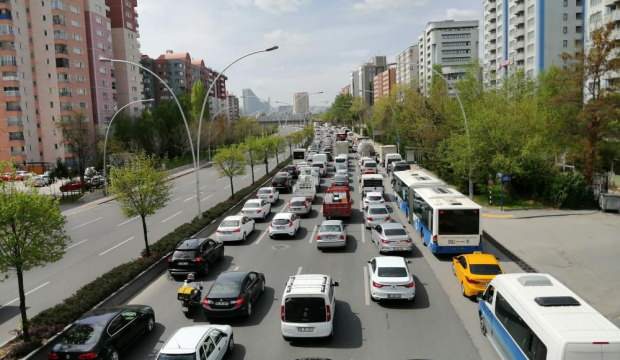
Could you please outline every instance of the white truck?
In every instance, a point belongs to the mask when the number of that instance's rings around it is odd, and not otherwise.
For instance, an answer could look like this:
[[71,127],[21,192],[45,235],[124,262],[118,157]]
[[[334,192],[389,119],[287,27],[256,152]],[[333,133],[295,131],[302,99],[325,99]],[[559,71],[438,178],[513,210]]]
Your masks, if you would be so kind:
[[298,178],[296,183],[293,188],[293,197],[305,197],[308,201],[313,202],[316,195],[316,181],[313,175],[300,175]]
[[342,155],[347,155],[349,151],[349,142],[347,141],[337,141],[335,144],[334,150],[334,154],[335,156]]
[[390,153],[397,153],[397,149],[396,145],[379,145],[377,148],[377,163],[380,165],[385,167],[385,156]]

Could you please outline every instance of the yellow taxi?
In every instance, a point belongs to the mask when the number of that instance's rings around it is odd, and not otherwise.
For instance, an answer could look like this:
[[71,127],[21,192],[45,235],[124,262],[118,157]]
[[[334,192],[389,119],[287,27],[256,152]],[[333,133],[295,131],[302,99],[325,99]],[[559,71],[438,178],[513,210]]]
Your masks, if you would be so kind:
[[452,258],[453,272],[461,285],[461,289],[464,296],[469,297],[476,296],[484,292],[488,283],[497,275],[503,273],[502,269],[497,258],[493,255],[480,252],[476,252],[457,256]]

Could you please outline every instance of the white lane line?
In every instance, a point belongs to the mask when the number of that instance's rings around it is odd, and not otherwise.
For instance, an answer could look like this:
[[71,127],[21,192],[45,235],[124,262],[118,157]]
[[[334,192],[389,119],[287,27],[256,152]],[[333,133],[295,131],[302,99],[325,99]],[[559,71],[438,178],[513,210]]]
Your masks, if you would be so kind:
[[214,194],[211,194],[206,196],[200,199],[202,200],[200,201],[204,201],[214,196]]
[[313,229],[313,231],[310,238],[309,239],[309,243],[312,244],[315,237],[316,233],[318,229],[318,225],[315,225]]
[[168,217],[162,220],[161,223],[165,223],[179,215],[184,211],[181,210]]
[[268,233],[268,230],[265,230],[259,237],[257,241],[254,243],[257,245],[261,244],[260,243],[263,239]]
[[102,256],[125,244],[135,238],[135,236],[132,236],[127,239],[106,250],[98,254],[100,256]]
[[89,241],[89,239],[86,239],[82,240],[78,242],[72,244],[67,247],[66,250],[68,250],[75,247],[80,245],[88,241]]
[[303,270],[303,267],[301,266],[299,266],[296,273],[297,275],[301,274],[302,270]]
[[184,199],[184,202],[187,202],[191,200],[196,198],[196,195],[194,195],[188,198]]
[[94,223],[103,219],[103,217],[99,217],[81,224],[73,227],[71,230],[75,230],[86,226],[90,224]]
[[118,224],[117,223],[117,227],[120,227],[132,222],[138,219],[139,217],[140,216],[136,216],[134,217],[133,217],[125,221]]
[[361,228],[361,237],[362,243],[366,243],[366,241],[365,237],[366,231],[365,224],[360,224]]
[[[26,292],[25,295],[27,296],[33,293],[50,284],[50,281],[48,281]],[[18,297],[2,305],[1,307],[5,307],[10,305],[18,301],[19,301],[19,297]]]
[[181,199],[182,198],[179,197],[175,198],[171,200],[170,201],[169,203],[175,202]]
[[368,270],[366,266],[363,267],[364,288],[365,305],[370,307],[370,301],[369,282],[369,277]]

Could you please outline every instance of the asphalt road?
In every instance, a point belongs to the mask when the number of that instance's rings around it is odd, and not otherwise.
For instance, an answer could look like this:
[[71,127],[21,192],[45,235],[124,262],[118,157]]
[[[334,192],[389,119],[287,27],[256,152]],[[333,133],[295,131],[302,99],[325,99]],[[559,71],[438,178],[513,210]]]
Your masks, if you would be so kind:
[[[271,240],[266,233],[268,222],[257,223],[256,230],[244,244],[226,246],[224,259],[201,281],[206,290],[220,272],[230,270],[253,270],[265,273],[267,286],[252,317],[233,321],[236,346],[231,359],[296,359],[312,357],[340,359],[498,359],[489,343],[480,335],[475,302],[462,297],[450,269],[450,259],[439,259],[422,247],[420,238],[408,227],[417,248],[408,257],[416,281],[417,297],[413,304],[378,304],[369,300],[364,270],[368,259],[379,254],[370,240],[370,232],[363,227],[357,188],[357,174],[350,166],[355,191],[353,216],[347,223],[348,247],[341,251],[319,252],[313,240],[314,230],[323,218],[320,212],[320,198],[315,201],[311,215],[302,219],[302,227],[294,239]],[[331,341],[307,342],[290,344],[282,339],[280,331],[279,306],[281,295],[288,276],[297,273],[328,273],[341,284],[336,290],[335,335]],[[207,322],[204,318],[188,319],[182,314],[180,305],[176,299],[176,291],[180,284],[166,275],[161,276],[130,302],[151,305],[155,310],[157,322],[155,331],[126,354],[125,359],[153,359],[158,350],[178,327]],[[274,213],[284,208],[289,195],[285,195],[273,209]],[[503,263],[505,271],[517,271],[515,264]],[[395,216],[402,216],[395,205],[391,204]]]
[[[144,247],[141,223],[137,217],[131,219],[125,218],[116,200],[98,205],[88,205],[65,212],[67,220],[66,229],[71,239],[64,257],[60,261],[28,271],[24,276],[27,299],[28,313],[30,318],[39,312],[60,302],[82,286],[108,270],[133,258],[137,258]],[[166,207],[147,219],[149,238],[150,242],[154,242],[177,227],[189,221],[197,215],[197,209],[194,174],[192,173],[173,180],[173,189],[170,201]],[[17,280],[12,276],[0,284],[0,345],[14,337],[12,331],[20,326]],[[201,207],[203,211],[230,197],[230,186],[228,178],[222,178],[214,167],[200,170]],[[247,175],[233,179],[236,190],[251,184],[251,175],[248,167]],[[256,180],[265,174],[264,164],[259,164],[254,168]],[[286,134],[299,129],[294,127],[282,127],[279,133]],[[270,171],[276,163],[276,159],[270,159]],[[281,160],[288,155],[288,149],[282,153]]]

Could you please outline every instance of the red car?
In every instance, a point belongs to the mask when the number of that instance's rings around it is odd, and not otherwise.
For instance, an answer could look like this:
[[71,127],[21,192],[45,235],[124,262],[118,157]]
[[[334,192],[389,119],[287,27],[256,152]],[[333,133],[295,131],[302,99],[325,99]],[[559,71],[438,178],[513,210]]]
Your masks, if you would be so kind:
[[60,191],[63,192],[68,192],[77,191],[81,190],[84,186],[80,180],[75,180],[77,181],[71,181],[67,183],[60,186]]

